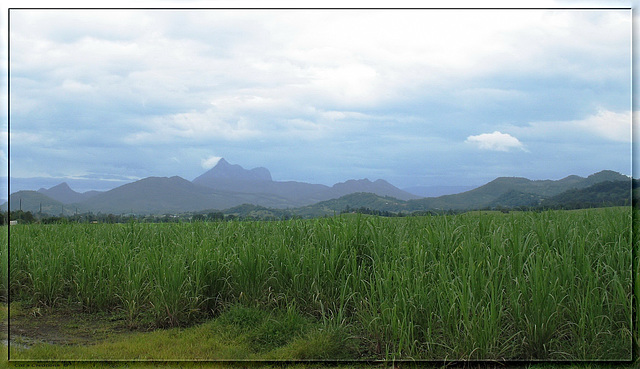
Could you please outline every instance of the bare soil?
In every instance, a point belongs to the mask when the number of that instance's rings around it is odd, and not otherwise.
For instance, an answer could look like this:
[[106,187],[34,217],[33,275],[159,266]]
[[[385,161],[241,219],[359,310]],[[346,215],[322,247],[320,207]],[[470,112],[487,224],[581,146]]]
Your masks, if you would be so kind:
[[118,335],[131,332],[124,319],[117,314],[103,313],[87,313],[78,309],[66,308],[58,309],[36,308],[16,308],[11,307],[8,319],[0,322],[0,340],[6,344],[14,344],[28,347],[38,343],[48,343],[62,345],[89,345],[101,342]]

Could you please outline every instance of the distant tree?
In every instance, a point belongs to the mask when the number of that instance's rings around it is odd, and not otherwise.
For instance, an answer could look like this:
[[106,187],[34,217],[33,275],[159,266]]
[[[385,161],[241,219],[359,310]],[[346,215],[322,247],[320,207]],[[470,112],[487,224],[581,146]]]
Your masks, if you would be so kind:
[[14,211],[9,213],[9,219],[12,220],[19,220],[25,223],[32,223],[36,220],[35,219],[34,215],[29,211],[25,212],[21,210],[17,210],[19,211]]
[[208,218],[211,220],[217,221],[221,221],[224,220],[224,214],[221,212],[212,212],[208,214]]

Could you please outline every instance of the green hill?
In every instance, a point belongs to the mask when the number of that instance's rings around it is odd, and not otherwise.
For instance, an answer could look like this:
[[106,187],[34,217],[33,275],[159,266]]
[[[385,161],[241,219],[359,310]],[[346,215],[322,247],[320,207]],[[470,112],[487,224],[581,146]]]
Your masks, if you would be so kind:
[[360,192],[343,196],[339,198],[319,202],[315,204],[297,208],[292,210],[295,214],[304,217],[309,217],[331,215],[350,209],[356,210],[360,208],[366,208],[381,211],[395,212],[406,211],[406,201],[397,199],[389,196],[382,196],[371,193],[366,193]]
[[[533,181],[523,178],[499,178],[479,188],[460,194],[405,201],[386,196],[380,196],[370,193],[357,193],[303,207],[292,209],[293,213],[303,217],[330,215],[349,209],[357,210],[363,208],[394,213],[408,213],[420,211],[466,210],[492,208],[538,207],[538,206],[568,208],[626,205],[631,205],[631,185],[628,177],[609,171],[604,171],[586,178],[573,176],[556,181]],[[605,180],[612,177],[615,181]],[[638,187],[638,182],[634,181],[635,186]]]
[[489,204],[489,208],[505,207],[508,208],[526,206],[526,207],[533,206],[537,206],[540,202],[542,200],[542,196],[532,193],[523,192],[515,190],[510,190],[500,196]]
[[585,188],[579,189],[572,189],[547,199],[541,201],[540,206],[547,208],[554,208],[573,209],[595,207],[631,205],[632,201],[631,183],[628,179],[627,181],[608,181],[597,183]]
[[487,208],[500,204],[504,206],[521,206],[520,201],[534,205],[536,199],[540,200],[554,196],[569,190],[585,188],[594,184],[607,181],[628,181],[629,177],[613,171],[606,170],[591,175],[586,178],[573,175],[559,180],[533,180],[517,177],[501,177],[475,189],[459,194],[408,201],[407,206],[410,211],[431,209],[454,210],[463,210]]

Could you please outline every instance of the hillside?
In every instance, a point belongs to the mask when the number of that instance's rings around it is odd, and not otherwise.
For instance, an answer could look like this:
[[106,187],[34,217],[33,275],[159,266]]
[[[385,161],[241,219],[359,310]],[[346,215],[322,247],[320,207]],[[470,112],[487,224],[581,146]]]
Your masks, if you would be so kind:
[[421,196],[414,195],[398,188],[392,185],[385,180],[379,179],[373,182],[366,178],[359,180],[351,180],[333,185],[331,189],[324,195],[329,199],[335,198],[354,193],[374,193],[380,196],[388,196],[403,200],[417,199]]
[[506,206],[520,206],[522,201],[533,205],[537,201],[557,195],[568,190],[585,188],[596,183],[607,181],[629,181],[628,177],[616,172],[606,170],[591,175],[586,178],[572,175],[559,180],[531,180],[519,177],[500,177],[478,188],[459,194],[442,196],[434,198],[427,198],[409,201],[407,205],[410,211],[430,209],[455,210],[477,209],[489,207],[502,203]]
[[[329,215],[349,209],[356,210],[360,208],[397,213],[401,212],[406,213],[426,211],[463,210],[490,208],[542,207],[571,209],[583,207],[631,205],[631,187],[629,179],[623,176],[627,180],[597,182],[592,179],[611,178],[607,176],[591,176],[589,181],[584,182],[585,178],[574,176],[562,180],[561,184],[547,182],[545,184],[556,187],[550,190],[537,182],[519,178],[512,181],[502,179],[490,182],[491,186],[486,186],[484,191],[480,191],[455,195],[450,195],[434,198],[404,201],[390,197],[384,197],[369,193],[357,193],[291,210],[294,214],[304,217]],[[567,185],[583,186],[594,182],[594,184],[579,189],[572,188],[550,197],[545,200],[542,195],[531,192],[536,190],[551,193]],[[519,185],[529,193],[512,189],[501,193],[496,183]],[[465,201],[480,203],[480,206],[465,205]],[[533,187],[522,186],[528,182],[535,182]],[[635,188],[640,186],[639,181],[634,181]],[[493,200],[487,201],[491,196]]]
[[596,183],[588,187],[580,189],[572,189],[547,199],[541,200],[540,206],[547,208],[556,208],[571,209],[610,206],[618,206],[631,205],[632,201],[631,192],[631,185],[630,181],[607,181]]
[[302,217],[312,217],[336,214],[348,209],[352,209],[365,208],[382,211],[396,212],[403,211],[406,207],[406,201],[387,196],[380,196],[376,194],[359,192],[342,196],[340,198],[323,201],[315,204],[293,209],[293,213]]
[[285,199],[274,196],[242,193],[216,190],[195,184],[183,178],[175,176],[170,178],[164,177],[149,177],[114,189],[95,196],[81,204],[93,211],[120,213],[172,213],[203,210],[204,209],[225,209],[245,203],[252,203],[272,207],[288,206],[294,205]]
[[541,195],[513,190],[511,190],[501,195],[490,203],[487,207],[492,208],[503,207],[507,208],[520,207],[524,206],[527,207],[532,206],[536,206],[540,203],[543,198]]

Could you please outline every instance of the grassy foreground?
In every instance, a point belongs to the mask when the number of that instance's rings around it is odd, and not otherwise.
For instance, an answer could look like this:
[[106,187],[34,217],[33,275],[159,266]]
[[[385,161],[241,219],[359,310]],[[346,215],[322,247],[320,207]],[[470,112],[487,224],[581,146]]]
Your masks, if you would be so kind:
[[[91,314],[73,314],[73,320],[63,314],[54,313],[36,317],[32,315],[33,310],[12,308],[13,331],[10,352],[12,360],[105,360],[188,360],[223,360],[231,358],[237,360],[328,359],[348,359],[351,348],[346,335],[338,329],[327,329],[310,319],[301,316],[293,310],[268,313],[256,308],[248,308],[237,305],[231,307],[216,319],[188,328],[175,328],[133,332],[120,329],[113,315]],[[30,331],[37,325],[46,332]],[[92,325],[90,329],[83,329],[82,324]],[[93,330],[92,338],[86,337]]]
[[[386,218],[355,216],[274,222],[252,222],[112,225],[100,224],[36,225],[11,227],[10,279],[7,286],[12,298],[34,308],[53,309],[72,306],[88,312],[108,311],[120,314],[128,327],[183,327],[206,321],[189,329],[160,330],[140,339],[141,345],[129,343],[130,351],[110,341],[88,347],[50,348],[45,345],[12,352],[12,358],[30,359],[59,353],[60,357],[110,360],[144,358],[144,352],[164,352],[170,360],[183,351],[195,358],[256,359],[280,358],[297,359],[347,358],[351,359],[550,360],[630,360],[632,348],[631,208],[612,208],[575,211],[553,211],[538,213],[472,213],[453,216]],[[220,345],[222,331],[236,332],[230,347]],[[205,338],[189,342],[189,335]],[[167,346],[162,351],[153,342]],[[178,348],[173,341],[186,343]]]

